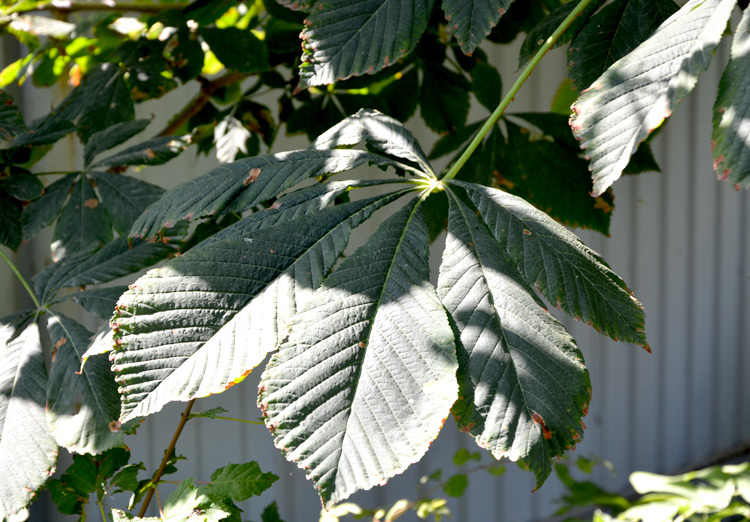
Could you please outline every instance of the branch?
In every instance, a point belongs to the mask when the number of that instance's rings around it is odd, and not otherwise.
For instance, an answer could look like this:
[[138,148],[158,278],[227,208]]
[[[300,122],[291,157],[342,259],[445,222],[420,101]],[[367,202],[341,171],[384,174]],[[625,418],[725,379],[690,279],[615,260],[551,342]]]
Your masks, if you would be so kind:
[[198,95],[185,106],[169,123],[157,136],[166,136],[174,133],[186,122],[198,113],[209,100],[212,94],[221,88],[241,80],[250,75],[242,73],[230,72],[212,81],[200,76],[195,79],[201,84],[201,89]]
[[180,420],[173,436],[165,452],[159,467],[154,474],[151,480],[151,487],[145,497],[138,516],[144,517],[147,509],[153,497],[156,490],[156,485],[160,479],[174,451],[178,439],[185,425],[190,418],[190,412],[195,402],[195,399],[189,401],[184,412],[181,415]]

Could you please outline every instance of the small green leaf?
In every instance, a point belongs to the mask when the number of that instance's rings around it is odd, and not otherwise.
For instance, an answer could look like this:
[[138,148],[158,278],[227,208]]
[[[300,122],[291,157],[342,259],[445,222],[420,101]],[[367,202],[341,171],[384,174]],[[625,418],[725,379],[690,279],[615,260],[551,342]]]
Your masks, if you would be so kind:
[[709,65],[735,4],[735,0],[690,0],[672,16],[647,40],[630,53],[615,63],[584,92],[573,107],[574,115],[571,119],[571,126],[591,161],[589,168],[594,180],[593,196],[599,196],[620,177],[640,142],[644,140],[670,116],[679,102],[692,91],[700,75]]
[[244,464],[230,464],[217,470],[212,474],[210,484],[204,488],[206,494],[219,497],[227,497],[236,502],[244,501],[252,496],[257,496],[269,488],[278,478],[275,474],[262,472],[257,462],[252,461]]
[[[246,74],[255,73],[269,69],[268,56],[268,51],[264,43],[259,40],[249,29],[243,30],[233,27],[223,29],[202,27],[199,33],[219,60],[229,69]],[[242,48],[242,52],[236,51]]]
[[471,54],[476,48],[487,36],[500,18],[508,9],[513,0],[443,0],[442,7],[448,24],[464,53]]
[[713,145],[714,168],[719,179],[726,180],[738,188],[750,188],[750,131],[748,131],[747,123],[750,116],[750,94],[746,88],[748,75],[750,71],[750,9],[746,9],[736,30],[731,51],[731,59],[724,72],[719,87],[719,93],[714,106],[712,141]]
[[142,119],[117,123],[93,134],[84,148],[84,167],[88,166],[96,155],[124,142],[142,131],[147,127],[151,120]]
[[194,479],[183,480],[164,503],[164,515],[162,521],[167,522],[188,522],[197,518],[203,522],[218,522],[231,514],[222,503],[214,501],[207,493],[205,487],[195,488]]
[[54,143],[72,132],[77,128],[74,124],[63,117],[63,115],[54,112],[35,123],[28,132],[17,135],[11,145],[15,147],[48,145]]
[[72,189],[76,179],[76,175],[65,175],[64,177],[54,182],[45,189],[44,194],[39,200],[35,201],[24,207],[21,217],[21,222],[23,233],[23,239],[28,240],[35,236],[40,230],[52,224],[59,216],[65,202]]
[[90,252],[112,240],[112,226],[106,210],[101,206],[100,202],[89,181],[85,176],[81,176],[73,189],[71,196],[62,209],[53,234],[53,241],[51,245],[52,260],[58,261],[70,255],[85,252]]
[[50,335],[55,351],[55,362],[50,373],[47,391],[47,420],[57,443],[74,453],[98,453],[123,444],[123,438],[115,421],[118,417],[120,406],[118,387],[106,356],[90,357],[81,372],[81,360],[94,335],[76,322],[62,315],[53,314],[50,323]]
[[222,407],[218,407],[211,409],[198,413],[193,413],[192,416],[199,417],[203,417],[211,419],[215,419],[219,415],[229,412]]
[[472,460],[477,461],[481,461],[481,455],[477,452],[469,452],[467,449],[463,448],[454,453],[453,461],[456,466],[460,466]]
[[82,307],[88,312],[102,319],[108,319],[112,317],[115,305],[118,299],[128,288],[127,286],[112,286],[114,287],[97,288],[93,289],[66,295],[64,299],[70,299]]
[[278,512],[278,507],[275,500],[265,508],[261,514],[261,522],[283,522]]
[[438,139],[429,154],[429,158],[434,160],[462,148],[470,141],[482,125],[482,120],[468,125],[454,132],[448,133]]
[[456,474],[449,478],[442,486],[446,494],[452,497],[461,497],[468,486],[468,477],[464,474]]
[[[300,68],[300,87],[331,84],[354,75],[372,74],[394,63],[413,50],[427,26],[434,0],[318,0],[315,4],[315,11],[306,20],[306,26],[301,36],[305,44],[302,64]],[[398,23],[387,23],[396,19]]]
[[492,466],[494,467],[487,468],[488,473],[494,476],[500,476],[504,475],[507,470],[504,466]]

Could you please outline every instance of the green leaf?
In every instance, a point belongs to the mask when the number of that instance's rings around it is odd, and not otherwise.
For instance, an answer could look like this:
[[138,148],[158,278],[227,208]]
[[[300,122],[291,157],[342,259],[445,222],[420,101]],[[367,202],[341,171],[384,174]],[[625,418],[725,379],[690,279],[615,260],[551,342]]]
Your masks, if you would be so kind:
[[65,299],[71,299],[83,308],[88,312],[102,319],[108,320],[112,317],[115,305],[118,299],[128,288],[127,286],[116,286],[112,287],[98,288],[67,295]]
[[57,446],[48,428],[45,416],[45,400],[47,384],[47,375],[38,326],[33,317],[34,311],[27,310],[0,319],[0,358],[3,362],[0,372],[0,467],[3,471],[3,479],[0,483],[0,518],[5,519],[25,508],[54,471],[57,454]]
[[550,303],[612,338],[640,345],[649,350],[644,331],[644,314],[642,306],[627,288],[623,280],[612,271],[599,255],[584,245],[577,236],[522,199],[495,189],[453,181],[465,189],[495,238],[514,262],[519,272],[528,285],[538,289]]
[[231,115],[228,115],[218,123],[214,129],[214,143],[216,146],[216,158],[221,163],[228,163],[234,161],[237,156],[241,153],[245,155],[248,153],[247,142],[252,135],[248,129],[246,129],[238,119]]
[[361,109],[355,114],[345,119],[320,136],[311,144],[310,148],[319,150],[353,146],[363,142],[374,149],[385,154],[405,159],[418,165],[422,171],[419,175],[435,177],[434,171],[420,145],[411,133],[398,121],[377,111],[368,109]]
[[52,224],[59,216],[63,206],[74,185],[76,179],[76,175],[66,175],[45,188],[44,194],[41,198],[24,207],[21,217],[21,222],[23,233],[23,239],[28,240],[35,236],[40,230]]
[[55,263],[33,277],[30,284],[43,305],[49,303],[54,297],[59,289],[66,287],[93,285],[108,282],[135,272],[158,262],[175,252],[173,246],[159,242],[133,241],[131,245],[125,238],[117,238],[93,254],[85,252]]
[[472,80],[471,90],[481,104],[492,112],[500,103],[502,91],[502,84],[501,77],[496,68],[486,63],[477,63],[470,72]]
[[[579,2],[568,2],[555,9],[528,33],[521,47],[519,55],[519,69],[528,63],[544,44],[545,42],[576,7]],[[587,23],[593,15],[607,0],[593,0],[554,44],[553,49],[562,46],[570,42]]]
[[434,0],[318,0],[315,4],[315,11],[307,18],[305,30],[301,34],[304,44],[303,62],[300,68],[300,88],[329,84],[354,75],[372,74],[394,63],[412,51],[427,26]]
[[472,460],[477,461],[481,461],[481,455],[477,452],[469,452],[466,448],[461,448],[455,453],[453,458],[453,462],[456,466],[460,466]]
[[0,190],[6,193],[12,197],[20,201],[30,201],[38,198],[42,194],[44,187],[38,177],[28,172],[22,171],[13,173],[7,177],[0,177]]
[[262,472],[256,461],[240,464],[230,464],[217,470],[212,474],[210,484],[203,489],[208,495],[216,497],[227,497],[236,502],[244,501],[252,496],[257,496],[269,488],[278,478],[275,474]]
[[597,12],[575,38],[568,51],[569,76],[575,88],[580,91],[589,86],[615,62],[633,50],[645,40],[670,16],[680,8],[671,0],[617,0]]
[[276,501],[273,501],[264,509],[261,515],[261,522],[283,522],[279,515],[277,506]]
[[746,88],[748,75],[750,71],[750,10],[746,9],[736,30],[731,51],[731,59],[723,74],[719,87],[719,93],[714,106],[712,142],[713,146],[714,168],[719,179],[725,180],[739,188],[750,188],[750,131],[747,124],[750,114],[750,94]]
[[463,52],[470,55],[476,48],[489,34],[500,18],[508,9],[513,0],[443,0],[442,7],[447,21]]
[[120,300],[113,326],[120,337],[120,346],[114,355],[114,364],[123,396],[122,421],[159,411],[168,402],[219,393],[240,381],[275,348],[285,333],[288,321],[321,283],[347,244],[350,231],[378,209],[404,194],[400,192],[340,205],[299,219],[259,228],[257,218],[268,214],[270,219],[284,210],[266,211],[239,222],[156,270],[152,270],[138,280]]
[[488,449],[495,458],[508,457],[511,461],[523,460],[536,475],[537,488],[541,485],[552,470],[552,459],[577,443],[583,434],[581,419],[588,407],[590,383],[582,356],[573,339],[556,319],[548,313],[529,286],[522,279],[512,261],[474,212],[449,191],[450,207],[447,244],[440,269],[438,294],[454,321],[460,335],[458,358],[459,398],[451,409],[460,430],[469,432],[481,447]]
[[0,220],[0,244],[4,244],[14,251],[21,245],[22,239],[22,230],[20,222],[22,214],[22,207],[21,203],[13,198],[7,197],[4,193],[0,192]]
[[118,418],[120,406],[118,387],[106,356],[89,357],[81,371],[81,360],[94,335],[76,322],[62,315],[52,314],[49,329],[55,352],[55,362],[50,373],[47,391],[47,419],[50,429],[58,444],[75,453],[98,453],[123,444],[123,437],[114,421]]
[[417,202],[412,202],[389,218],[365,244],[341,264],[292,322],[289,338],[272,357],[261,379],[259,402],[276,444],[312,478],[326,506],[331,506],[355,492],[381,483],[420,459],[440,430],[457,393],[455,347],[451,328],[429,280],[427,229]]
[[168,522],[192,522],[197,518],[204,522],[218,522],[231,514],[221,503],[217,503],[207,495],[204,488],[195,488],[193,478],[182,481],[164,503],[164,516],[159,519]]
[[53,479],[47,482],[47,488],[50,493],[50,497],[56,506],[57,510],[62,514],[69,515],[81,514],[83,510],[83,506],[87,501],[88,496],[80,493],[71,485],[60,479]]
[[172,136],[160,136],[127,148],[111,156],[98,161],[90,167],[97,168],[128,165],[160,165],[166,163],[180,154],[186,149],[190,142],[189,136],[178,137]]
[[4,140],[6,141],[15,136],[23,133],[28,130],[24,122],[23,117],[19,109],[13,102],[13,98],[0,90],[0,141]]
[[90,252],[112,240],[112,226],[107,212],[102,206],[89,181],[85,176],[81,176],[74,187],[69,199],[62,209],[53,234],[53,241],[51,245],[52,260],[58,261],[69,255],[85,252]]
[[[221,63],[229,69],[242,73],[250,74],[270,69],[268,61],[268,51],[264,43],[259,40],[249,29],[243,30],[233,27],[223,29],[202,27],[199,31],[200,34]],[[239,48],[243,52],[238,52]]]
[[[608,236],[611,218],[614,208],[614,198],[609,190],[595,199],[590,196],[592,183],[586,160],[580,158],[577,145],[567,146],[551,140],[548,132],[541,135],[506,121],[508,142],[502,144],[502,153],[491,168],[506,191],[523,198],[564,225],[592,229]],[[568,140],[574,141],[564,116],[548,114],[558,120],[552,125],[546,125],[542,130],[559,129],[566,133]],[[489,138],[503,140],[498,134]]]
[[690,0],[661,26],[652,36],[633,51],[614,64],[581,95],[573,107],[574,115],[571,119],[571,126],[591,161],[590,166],[594,181],[593,196],[600,195],[619,178],[639,144],[671,114],[681,100],[692,91],[700,75],[708,66],[736,2],[732,0]]
[[131,229],[130,237],[150,237],[158,235],[162,229],[171,227],[179,221],[218,215],[228,209],[239,212],[250,209],[259,203],[267,200],[305,179],[345,171],[367,163],[388,164],[386,159],[358,150],[325,150],[319,151],[307,150],[261,156],[239,160],[233,163],[216,167],[206,174],[168,191],[160,200],[152,205],[140,216]]
[[96,155],[124,142],[141,132],[147,127],[151,120],[141,119],[117,123],[93,134],[84,149],[84,167],[88,166]]
[[430,66],[424,68],[420,97],[420,107],[421,115],[427,126],[434,131],[440,133],[451,133],[465,126],[466,120],[470,106],[469,94],[471,86],[464,76],[442,67]]
[[133,101],[120,69],[116,64],[105,63],[94,68],[78,87],[73,91],[63,103],[62,115],[64,119],[72,119],[78,117],[78,125],[77,130],[82,140],[85,144],[95,132],[101,131],[117,123],[132,120],[134,116],[134,108]]
[[166,192],[160,187],[135,178],[119,174],[113,174],[102,172],[94,172],[92,176],[104,206],[116,231],[123,236],[127,234],[133,224],[148,206],[158,200]]
[[467,475],[463,474],[456,474],[451,477],[442,485],[443,489],[448,496],[455,497],[461,497],[468,486],[468,479]]

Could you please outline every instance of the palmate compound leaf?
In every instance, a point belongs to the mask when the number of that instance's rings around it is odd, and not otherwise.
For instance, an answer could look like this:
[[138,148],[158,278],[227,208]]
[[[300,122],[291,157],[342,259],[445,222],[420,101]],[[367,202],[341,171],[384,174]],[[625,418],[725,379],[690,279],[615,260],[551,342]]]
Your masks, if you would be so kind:
[[453,319],[460,335],[458,347],[458,371],[459,397],[452,409],[458,427],[475,437],[479,446],[487,449],[498,459],[505,456],[512,460],[522,459],[535,474],[538,488],[552,470],[552,459],[577,443],[583,434],[581,418],[586,412],[590,396],[590,382],[581,355],[573,339],[564,328],[543,306],[527,283],[523,281],[514,263],[474,212],[448,189],[450,206],[446,248],[440,269],[438,295]]
[[[295,208],[259,212],[221,232],[219,237],[208,240],[142,277],[120,299],[112,325],[118,337],[119,348],[114,352],[113,364],[122,396],[122,421],[156,412],[169,402],[219,393],[241,380],[275,348],[286,332],[286,324],[327,275],[348,242],[350,231],[377,210],[413,189],[407,189],[333,207],[291,221],[272,222],[284,211],[296,216]],[[267,215],[272,226],[259,228],[257,223]]]
[[331,84],[350,76],[376,72],[395,62],[413,50],[427,26],[434,0],[317,0],[314,11],[305,21],[306,26],[301,35],[303,42],[303,62],[300,68],[300,87]]
[[359,150],[302,150],[243,159],[230,164],[218,166],[205,174],[171,190],[149,207],[134,223],[130,232],[130,237],[152,237],[158,235],[162,229],[171,227],[181,220],[191,220],[207,216],[217,215],[228,209],[237,212],[243,212],[306,179],[349,170],[368,163],[383,164],[393,163],[384,158]]
[[67,317],[53,312],[49,325],[49,331],[55,354],[47,390],[47,418],[50,429],[58,444],[75,453],[98,453],[123,444],[123,437],[115,422],[119,416],[120,400],[116,383],[106,356],[89,357],[82,369],[81,360],[94,335],[78,323]]
[[489,34],[502,15],[506,12],[513,0],[443,0],[442,5],[447,21],[463,52],[470,55],[476,48]]
[[537,289],[550,303],[613,339],[638,344],[649,350],[644,331],[644,314],[642,306],[627,288],[623,280],[611,270],[599,255],[584,245],[578,237],[524,200],[499,190],[453,180],[451,184],[463,187],[474,204],[493,235],[514,262],[519,272],[527,284]]
[[591,160],[590,167],[594,182],[593,196],[599,196],[619,178],[640,143],[670,115],[679,103],[692,91],[701,73],[707,69],[735,4],[735,0],[691,0],[661,25],[652,36],[630,53],[615,63],[586,90],[581,95],[572,108],[571,127]]
[[745,10],[735,33],[731,51],[731,59],[721,78],[718,96],[714,106],[713,131],[712,139],[714,163],[714,168],[719,178],[733,184],[738,188],[750,188],[750,91],[747,87],[750,74],[750,8]]
[[4,470],[0,484],[0,519],[4,520],[24,508],[32,499],[37,491],[53,473],[57,456],[57,446],[47,424],[45,413],[45,400],[47,385],[47,375],[38,326],[34,318],[35,312],[26,310],[0,320],[0,426],[0,469]]
[[339,502],[358,490],[378,485],[420,459],[437,435],[457,395],[455,344],[447,316],[429,280],[427,228],[418,201],[413,201],[383,223],[367,243],[343,261],[293,321],[289,338],[271,359],[261,378],[259,402],[276,445],[313,480],[326,507]]

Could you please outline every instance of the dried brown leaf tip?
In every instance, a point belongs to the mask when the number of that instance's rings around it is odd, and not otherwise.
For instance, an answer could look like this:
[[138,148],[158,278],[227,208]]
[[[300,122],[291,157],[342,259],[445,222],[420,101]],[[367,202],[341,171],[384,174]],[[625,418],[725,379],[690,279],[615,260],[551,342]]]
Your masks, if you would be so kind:
[[552,432],[547,428],[544,420],[540,414],[535,411],[532,411],[531,414],[533,422],[541,427],[544,439],[552,439]]

